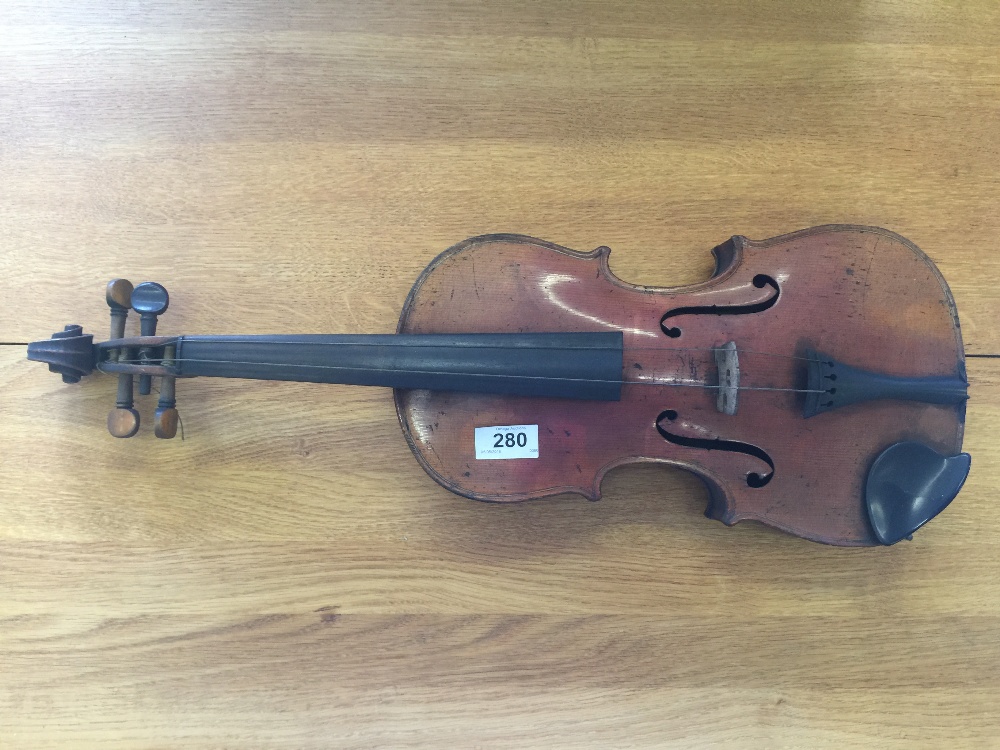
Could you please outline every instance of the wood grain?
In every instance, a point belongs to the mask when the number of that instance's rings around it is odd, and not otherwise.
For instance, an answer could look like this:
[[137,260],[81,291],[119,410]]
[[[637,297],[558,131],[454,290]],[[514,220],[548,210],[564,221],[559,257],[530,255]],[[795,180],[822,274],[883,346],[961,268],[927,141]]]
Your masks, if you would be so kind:
[[24,359],[24,344],[74,322],[104,337],[109,323],[102,290],[110,277],[161,281],[172,293],[161,333],[391,332],[412,281],[438,252],[469,235],[520,231],[580,250],[610,244],[612,269],[626,281],[669,286],[708,277],[711,247],[738,232],[758,239],[829,221],[881,225],[909,237],[935,260],[956,295],[968,354],[999,355],[996,237],[1000,228],[1000,10],[995,4],[889,0],[865,3],[494,3],[103,3],[4,3],[0,25],[0,343],[0,437],[0,747],[747,747],[996,747],[1000,727],[1000,531],[994,492],[1000,480],[1000,359],[973,358],[966,444],[974,469],[958,501],[907,544],[861,552],[817,546],[750,523],[728,529],[701,516],[707,496],[691,475],[647,466],[611,472],[599,504],[568,497],[501,508],[452,497],[424,474],[405,447],[387,390],[271,383],[179,382],[178,403],[186,440],[153,439],[153,397],[138,401],[144,428],[130,441],[108,438],[103,421],[114,400],[114,379],[96,376],[70,387]]

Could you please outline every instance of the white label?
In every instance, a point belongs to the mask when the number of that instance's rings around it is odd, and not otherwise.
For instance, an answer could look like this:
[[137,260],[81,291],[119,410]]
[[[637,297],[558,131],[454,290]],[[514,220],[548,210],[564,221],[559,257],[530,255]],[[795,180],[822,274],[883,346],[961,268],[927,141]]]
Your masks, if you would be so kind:
[[475,451],[477,459],[505,459],[538,458],[538,425],[515,425],[513,426],[503,426],[481,427],[475,428]]

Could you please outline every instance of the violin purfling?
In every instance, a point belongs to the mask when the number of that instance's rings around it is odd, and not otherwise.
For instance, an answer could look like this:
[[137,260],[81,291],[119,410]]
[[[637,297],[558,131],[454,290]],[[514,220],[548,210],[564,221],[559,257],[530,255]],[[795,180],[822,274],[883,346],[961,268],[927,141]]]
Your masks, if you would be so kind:
[[[883,228],[831,224],[756,242],[738,235],[714,248],[716,267],[710,280],[685,287],[657,288],[624,283],[609,270],[607,246],[584,254],[522,235],[496,234],[467,239],[440,254],[417,279],[402,309],[395,335],[156,336],[157,316],[166,310],[170,299],[161,285],[113,280],[106,291],[112,319],[110,339],[98,344],[77,325],[29,346],[28,355],[74,383],[95,369],[119,375],[117,402],[107,421],[112,436],[129,438],[140,427],[132,393],[149,394],[153,377],[161,381],[154,429],[158,437],[173,437],[177,428],[175,379],[202,376],[392,386],[400,427],[420,465],[444,488],[477,500],[507,502],[574,492],[596,501],[603,476],[612,468],[635,462],[659,462],[693,471],[709,489],[708,517],[730,524],[753,519],[813,541],[846,546],[890,545],[909,536],[952,502],[968,475],[971,457],[961,451],[968,388],[958,315],[952,295],[933,262],[910,241]],[[125,318],[131,309],[141,315],[141,337],[125,338]]]

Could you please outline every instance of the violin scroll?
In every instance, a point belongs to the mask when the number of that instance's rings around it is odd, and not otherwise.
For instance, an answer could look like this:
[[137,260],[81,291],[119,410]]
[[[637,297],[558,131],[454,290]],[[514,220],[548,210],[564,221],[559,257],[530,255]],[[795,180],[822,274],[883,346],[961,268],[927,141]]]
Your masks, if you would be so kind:
[[[133,437],[139,431],[140,415],[134,407],[134,375],[140,376],[140,396],[150,393],[152,376],[160,376],[160,396],[155,415],[154,432],[157,437],[167,439],[175,437],[179,421],[175,397],[175,373],[171,365],[176,349],[174,343],[176,339],[155,336],[157,316],[167,309],[169,302],[167,290],[160,284],[146,282],[135,287],[126,279],[112,279],[106,287],[106,301],[110,309],[110,336],[107,342],[95,345],[92,334],[84,334],[80,325],[68,325],[49,339],[29,344],[27,359],[47,363],[51,372],[59,373],[66,383],[76,383],[95,369],[119,375],[115,407],[108,413],[107,424],[110,435],[119,438]],[[129,339],[124,335],[129,309],[141,314],[141,337]]]
[[64,383],[76,383],[84,376],[90,374],[96,366],[96,356],[92,334],[84,334],[81,325],[66,325],[63,331],[52,334],[50,339],[31,343],[28,347],[28,359],[47,363],[50,371],[61,375]]

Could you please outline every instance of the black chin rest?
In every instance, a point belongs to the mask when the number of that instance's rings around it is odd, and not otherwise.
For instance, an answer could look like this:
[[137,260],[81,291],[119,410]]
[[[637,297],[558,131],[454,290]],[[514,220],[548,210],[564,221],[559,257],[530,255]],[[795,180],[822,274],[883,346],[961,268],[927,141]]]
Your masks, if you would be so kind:
[[965,453],[948,457],[919,442],[900,442],[891,446],[880,454],[872,466],[866,482],[865,496],[869,517],[875,534],[881,543],[891,545],[910,535],[946,508],[964,484],[971,466],[971,456]]

